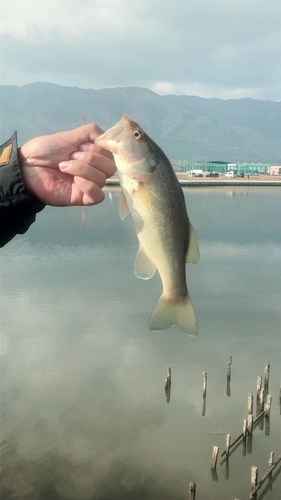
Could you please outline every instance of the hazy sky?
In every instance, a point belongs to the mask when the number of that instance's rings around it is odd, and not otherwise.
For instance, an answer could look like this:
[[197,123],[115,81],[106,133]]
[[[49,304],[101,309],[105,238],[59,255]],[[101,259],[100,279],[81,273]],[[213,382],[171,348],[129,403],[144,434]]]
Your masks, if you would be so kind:
[[2,33],[1,60],[1,83],[20,86],[29,82],[46,81],[63,85],[87,88],[100,88],[122,86],[136,86],[149,88],[161,94],[188,94],[206,97],[233,98],[248,97],[281,101],[281,0],[177,0],[171,2],[160,0],[46,0],[42,2],[35,0],[1,0]]

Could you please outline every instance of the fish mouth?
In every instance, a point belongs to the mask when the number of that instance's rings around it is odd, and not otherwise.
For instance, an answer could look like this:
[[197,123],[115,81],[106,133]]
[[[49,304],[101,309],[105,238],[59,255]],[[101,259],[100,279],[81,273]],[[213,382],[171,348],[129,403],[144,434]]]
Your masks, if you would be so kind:
[[[118,122],[104,133],[98,137],[94,139],[94,143],[103,148],[110,151],[111,153],[116,154],[118,153],[118,143],[122,141],[125,146],[130,140],[129,133],[126,141],[125,137],[124,131],[131,121],[127,114],[124,114],[120,121]],[[121,136],[122,134],[122,140]]]

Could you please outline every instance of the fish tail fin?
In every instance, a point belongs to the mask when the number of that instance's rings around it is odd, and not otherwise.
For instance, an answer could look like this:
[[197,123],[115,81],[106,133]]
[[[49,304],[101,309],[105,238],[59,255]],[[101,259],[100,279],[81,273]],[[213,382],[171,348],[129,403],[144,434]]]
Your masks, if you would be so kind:
[[176,324],[184,333],[195,337],[198,333],[197,324],[193,307],[189,294],[186,298],[178,302],[173,302],[168,300],[161,296],[150,318],[149,325],[149,329],[154,331],[166,329]]

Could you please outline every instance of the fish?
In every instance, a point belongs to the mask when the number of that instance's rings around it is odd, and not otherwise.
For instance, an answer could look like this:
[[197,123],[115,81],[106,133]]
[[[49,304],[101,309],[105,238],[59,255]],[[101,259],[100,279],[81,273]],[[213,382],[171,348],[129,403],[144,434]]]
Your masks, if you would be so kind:
[[193,306],[188,290],[186,280],[186,263],[198,264],[200,256],[199,249],[195,233],[189,219],[186,208],[184,194],[170,161],[162,150],[146,133],[140,125],[124,114],[120,121],[93,141],[94,143],[113,154],[122,192],[119,209],[119,214],[122,221],[130,213],[139,242],[139,246],[134,266],[135,275],[139,278],[146,280],[152,278],[157,269],[161,278],[163,289],[162,294],[149,320],[149,330],[154,331],[164,330],[175,325],[184,333],[193,336],[197,335],[198,329]]

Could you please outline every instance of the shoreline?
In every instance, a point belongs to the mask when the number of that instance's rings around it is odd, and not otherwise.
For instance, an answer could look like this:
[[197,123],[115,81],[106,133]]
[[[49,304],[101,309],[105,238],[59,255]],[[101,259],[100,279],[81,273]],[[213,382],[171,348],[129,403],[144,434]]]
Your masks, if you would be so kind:
[[[269,176],[265,175],[253,176],[249,176],[249,178],[226,178],[223,176],[216,178],[211,178],[201,177],[193,178],[184,173],[175,173],[182,187],[210,187],[233,186],[268,186],[281,187],[281,176]],[[106,180],[106,187],[115,186],[120,186],[119,179],[117,175],[114,176]]]

